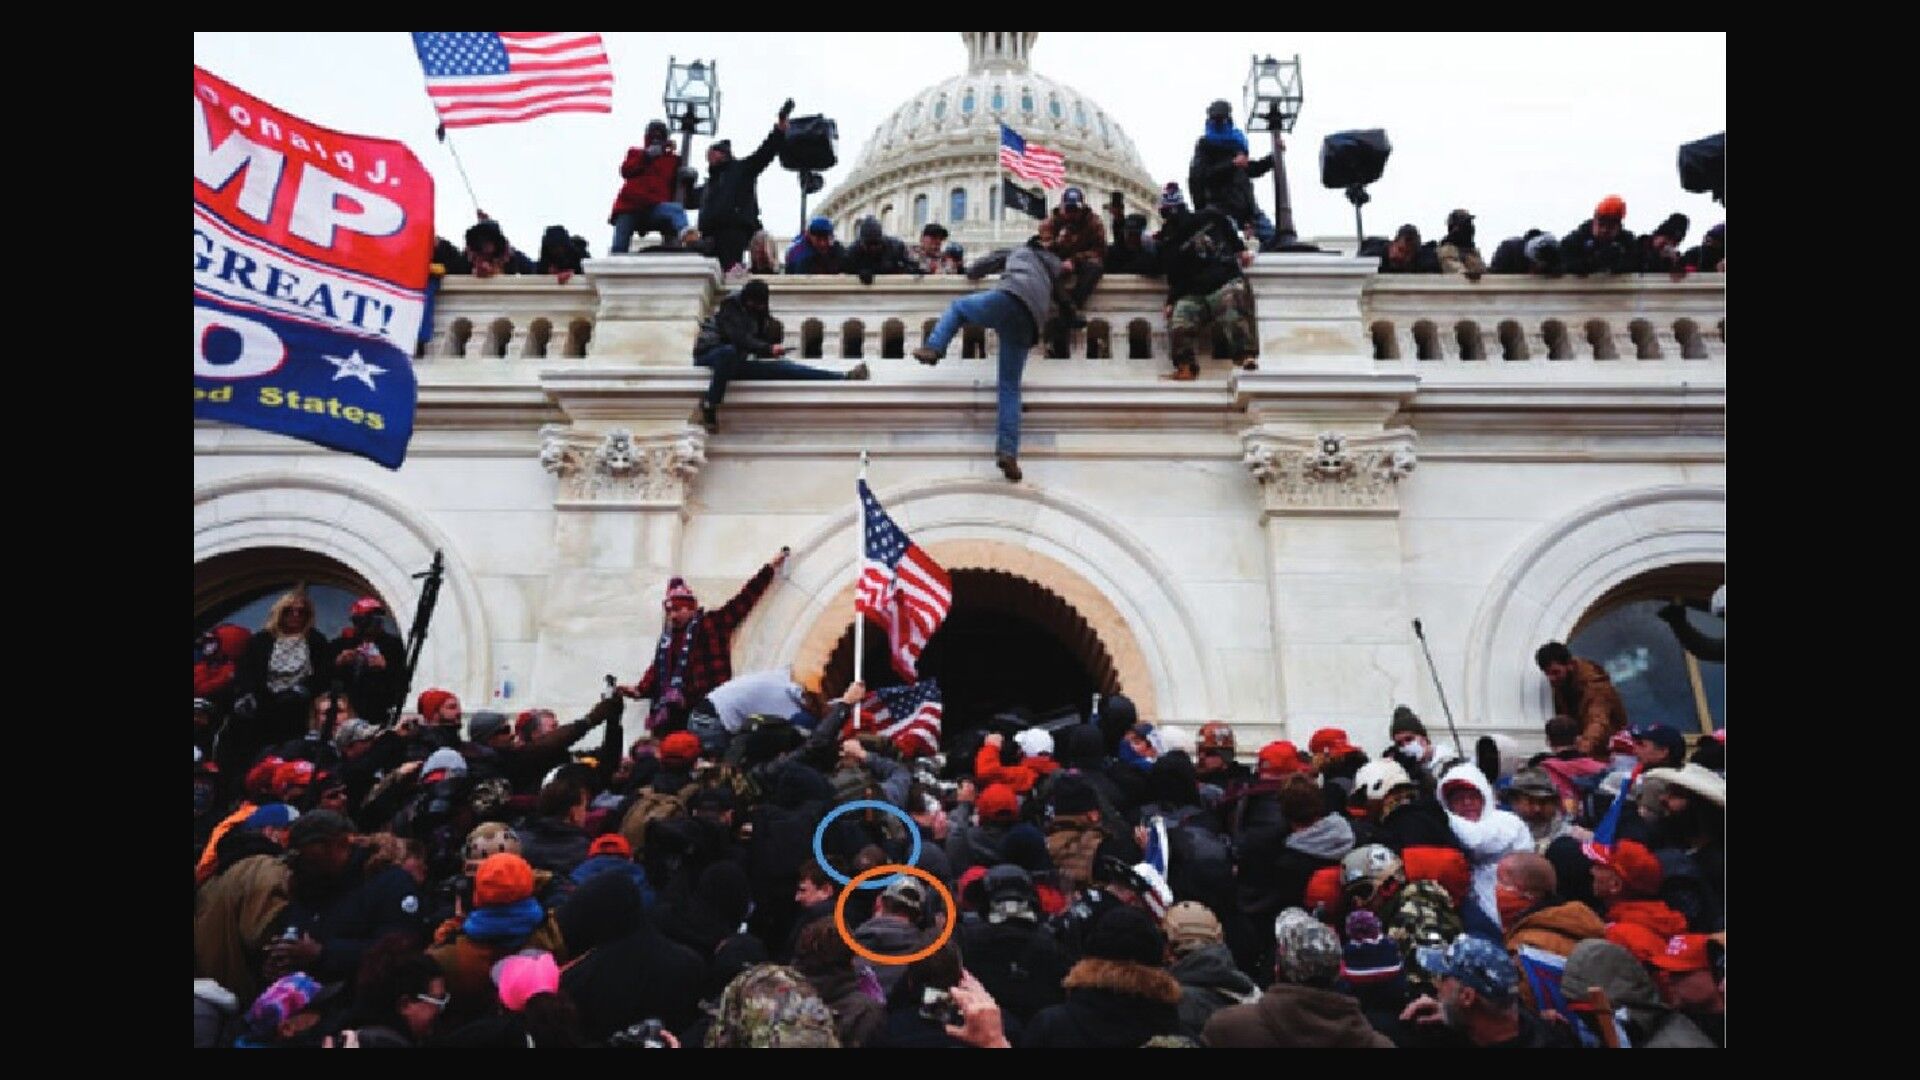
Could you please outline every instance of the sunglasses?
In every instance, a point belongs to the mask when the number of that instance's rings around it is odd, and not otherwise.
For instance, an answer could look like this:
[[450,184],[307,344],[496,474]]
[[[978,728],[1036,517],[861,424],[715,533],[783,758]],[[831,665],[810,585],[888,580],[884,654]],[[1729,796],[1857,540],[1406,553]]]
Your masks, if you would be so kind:
[[444,1009],[449,1003],[452,995],[448,994],[436,997],[425,994],[415,994],[414,998],[419,1001],[430,1004],[440,1009]]

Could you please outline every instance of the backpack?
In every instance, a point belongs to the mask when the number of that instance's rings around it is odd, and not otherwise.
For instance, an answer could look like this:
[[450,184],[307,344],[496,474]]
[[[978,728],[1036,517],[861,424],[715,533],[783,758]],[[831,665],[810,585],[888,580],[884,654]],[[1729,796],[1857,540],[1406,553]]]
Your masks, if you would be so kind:
[[1070,888],[1085,888],[1090,881],[1093,862],[1105,835],[1101,827],[1090,822],[1080,826],[1067,826],[1064,822],[1047,832],[1046,837],[1050,856],[1064,884]]
[[687,816],[687,794],[692,788],[683,788],[681,792],[668,794],[648,786],[639,794],[622,819],[619,830],[637,856],[642,852],[648,825],[657,820]]

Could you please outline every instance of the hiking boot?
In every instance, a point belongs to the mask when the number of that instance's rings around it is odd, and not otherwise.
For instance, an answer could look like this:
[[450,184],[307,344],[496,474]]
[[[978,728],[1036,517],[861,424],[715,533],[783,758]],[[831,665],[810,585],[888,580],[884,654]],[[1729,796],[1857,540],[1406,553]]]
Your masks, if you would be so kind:
[[1247,371],[1254,371],[1258,370],[1258,361],[1254,358],[1250,356],[1241,359],[1237,361],[1238,366]]
[[996,454],[995,463],[1009,481],[1018,482],[1023,479],[1023,474],[1014,455],[1008,454]]
[[940,359],[939,354],[930,348],[923,346],[913,350],[912,356],[921,363],[930,366],[937,365]]
[[1171,381],[1187,382],[1196,380],[1199,374],[1197,365],[1179,365],[1169,374],[1161,377]]
[[849,381],[866,381],[870,379],[870,371],[867,364],[861,362],[845,373],[844,378]]
[[719,424],[716,406],[703,402],[700,406],[700,421],[702,425],[709,434],[717,434],[719,430]]

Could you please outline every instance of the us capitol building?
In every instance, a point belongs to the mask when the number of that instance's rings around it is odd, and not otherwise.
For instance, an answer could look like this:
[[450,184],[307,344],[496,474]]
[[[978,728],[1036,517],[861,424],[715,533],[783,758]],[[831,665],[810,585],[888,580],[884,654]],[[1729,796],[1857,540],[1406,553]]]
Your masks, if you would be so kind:
[[[920,664],[945,687],[949,732],[1018,705],[1043,715],[1121,692],[1157,723],[1233,722],[1245,756],[1266,740],[1336,726],[1377,750],[1395,704],[1408,703],[1444,741],[1444,713],[1412,622],[1418,617],[1462,738],[1498,733],[1537,746],[1551,697],[1531,657],[1550,638],[1608,666],[1636,722],[1663,720],[1690,732],[1725,720],[1722,667],[1685,654],[1652,611],[1675,598],[1700,603],[1724,581],[1726,332],[1723,276],[1584,278],[1379,276],[1372,262],[1325,254],[1261,254],[1247,273],[1256,300],[1257,372],[1203,357],[1199,381],[1171,384],[1160,282],[1109,275],[1063,357],[1034,356],[1027,369],[1021,483],[1007,483],[992,465],[995,375],[991,334],[962,343],[935,369],[909,358],[950,300],[977,287],[961,278],[771,278],[773,312],[791,349],[831,369],[870,364],[868,383],[735,383],[714,436],[690,421],[708,378],[689,358],[697,323],[726,293],[716,264],[683,254],[595,259],[581,277],[448,278],[415,366],[420,402],[410,455],[400,471],[269,433],[195,421],[193,531],[196,629],[233,617],[257,629],[266,604],[292,581],[309,582],[329,633],[361,592],[384,597],[404,634],[420,597],[416,575],[443,551],[448,570],[415,688],[451,688],[472,711],[547,706],[579,716],[610,673],[630,681],[652,660],[667,579],[683,575],[709,607],[722,603],[784,544],[793,557],[734,639],[736,673],[794,664],[836,693],[852,675],[852,590],[862,556],[855,482],[861,450],[872,452],[870,483],[890,514],[954,576],[955,608]],[[911,240],[924,212],[975,253],[991,245],[999,119],[1065,155],[1070,179],[1098,206],[1116,189],[1144,212],[1157,190],[1115,117],[1029,68],[1033,33],[967,33],[968,71],[916,94],[879,127],[822,211],[844,229],[869,212]],[[867,634],[869,681],[890,681],[883,633]],[[1695,625],[1718,636],[1725,626],[1701,611]]]
[[[967,73],[924,90],[896,109],[873,133],[846,180],[823,200],[817,212],[835,222],[836,236],[851,237],[860,218],[878,217],[888,234],[913,243],[929,220],[944,224],[972,258],[995,247],[1016,244],[1030,234],[1033,221],[1017,210],[1008,212],[997,241],[992,216],[1001,212],[1001,176],[1030,191],[1039,185],[999,169],[1000,124],[1004,122],[1028,141],[1062,153],[1069,186],[1080,186],[1103,219],[1111,192],[1123,193],[1130,213],[1145,213],[1154,221],[1160,189],[1144,168],[1129,136],[1094,101],[1031,70],[1029,58],[1038,34],[1029,32],[963,33],[969,61]],[[1060,188],[1045,192],[1050,208],[1058,203]]]

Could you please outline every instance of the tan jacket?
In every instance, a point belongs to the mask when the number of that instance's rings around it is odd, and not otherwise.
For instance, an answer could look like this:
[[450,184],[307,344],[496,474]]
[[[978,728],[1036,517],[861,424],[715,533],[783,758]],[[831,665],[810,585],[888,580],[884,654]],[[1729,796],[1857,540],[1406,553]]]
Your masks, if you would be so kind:
[[194,929],[195,977],[212,979],[230,991],[244,1005],[250,1005],[264,988],[259,973],[270,931],[289,902],[290,871],[281,857],[263,854],[243,859],[202,887],[196,895]]
[[[1568,957],[1582,940],[1605,938],[1606,925],[1590,907],[1581,902],[1568,902],[1532,912],[1505,933],[1505,946],[1518,964],[1518,952],[1522,946],[1529,946],[1560,957]],[[1520,992],[1523,1004],[1529,1009],[1537,1010],[1530,984],[1522,973]]]
[[1556,713],[1572,717],[1581,723],[1582,729],[1577,745],[1582,752],[1597,758],[1606,758],[1607,745],[1613,734],[1625,729],[1628,723],[1624,705],[1603,668],[1588,659],[1575,658],[1573,673],[1565,683],[1553,686],[1553,702]]
[[542,950],[551,952],[557,964],[567,964],[569,957],[564,938],[550,912],[541,925],[519,945],[475,941],[461,932],[451,941],[431,948],[426,951],[441,967],[451,999],[442,1017],[442,1023],[450,1030],[487,1015],[496,1000],[496,990],[492,978],[492,967],[497,961],[522,950]]

